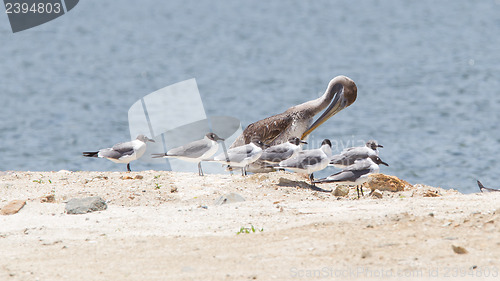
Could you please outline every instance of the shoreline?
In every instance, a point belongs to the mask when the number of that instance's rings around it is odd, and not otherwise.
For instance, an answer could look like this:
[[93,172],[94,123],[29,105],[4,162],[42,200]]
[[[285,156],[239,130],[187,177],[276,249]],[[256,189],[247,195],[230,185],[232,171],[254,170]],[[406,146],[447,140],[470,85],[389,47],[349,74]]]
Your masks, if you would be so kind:
[[[248,175],[207,175],[201,178],[197,174],[159,171],[123,172],[12,172],[0,174],[0,208],[12,200],[26,200],[26,204],[17,214],[0,217],[0,280],[64,280],[68,278],[83,280],[90,276],[95,280],[162,280],[166,279],[187,280],[211,276],[218,280],[252,279],[273,280],[333,278],[334,271],[356,272],[344,278],[360,280],[374,278],[373,273],[383,269],[387,278],[397,280],[397,273],[426,272],[421,276],[398,276],[413,280],[432,279],[435,268],[442,279],[454,266],[471,275],[457,276],[465,280],[478,280],[478,271],[495,270],[500,252],[500,215],[499,194],[463,193],[418,184],[398,192],[381,190],[381,198],[367,195],[357,200],[355,187],[350,188],[348,197],[336,197],[329,191],[333,186],[323,185],[320,190],[309,187],[304,176],[286,172]],[[107,210],[79,215],[70,215],[63,212],[68,199],[98,195],[107,201]],[[218,198],[233,192],[243,197],[246,201],[220,205],[215,204]],[[456,253],[453,246],[465,249],[465,254]],[[311,275],[325,269],[320,277]],[[363,273],[353,269],[366,269]],[[482,279],[491,280],[483,274]]]

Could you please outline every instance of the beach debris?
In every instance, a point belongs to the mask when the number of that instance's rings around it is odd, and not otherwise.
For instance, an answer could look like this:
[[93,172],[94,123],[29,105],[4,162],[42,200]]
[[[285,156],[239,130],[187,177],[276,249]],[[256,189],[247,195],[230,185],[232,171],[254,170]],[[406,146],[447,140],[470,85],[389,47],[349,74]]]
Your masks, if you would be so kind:
[[12,215],[17,213],[25,206],[26,202],[25,200],[13,200],[11,201],[1,208],[0,213],[2,215]]
[[349,192],[349,187],[344,185],[339,185],[334,189],[333,194],[334,196],[341,197],[347,196]]
[[379,198],[379,199],[383,197],[383,195],[380,190],[376,189],[372,191],[371,194],[372,197]]
[[423,197],[439,197],[442,195],[440,195],[438,190],[427,190],[423,195]]
[[54,203],[55,201],[55,195],[53,194],[49,194],[44,196],[43,195],[40,199],[40,202],[43,203]]
[[464,247],[452,245],[452,247],[453,251],[457,254],[467,254],[468,252]]
[[240,195],[236,193],[230,193],[219,197],[215,202],[215,205],[220,205],[233,203],[246,201],[245,198]]
[[377,189],[380,191],[390,191],[394,192],[403,191],[408,187],[411,187],[411,184],[394,176],[377,173],[378,174],[370,174],[368,181],[363,185],[366,187],[371,189],[372,191]]
[[141,175],[137,175],[134,177],[128,176],[128,175],[126,176],[121,176],[120,179],[125,180],[134,180],[132,179],[138,180],[143,179],[143,176]]
[[107,205],[104,199],[98,196],[91,196],[93,197],[78,198],[74,198],[69,200],[66,204],[65,210],[67,214],[85,214],[91,212],[97,211],[101,211],[107,209]]
[[177,193],[178,192],[178,188],[176,186],[172,186],[170,190],[170,193]]

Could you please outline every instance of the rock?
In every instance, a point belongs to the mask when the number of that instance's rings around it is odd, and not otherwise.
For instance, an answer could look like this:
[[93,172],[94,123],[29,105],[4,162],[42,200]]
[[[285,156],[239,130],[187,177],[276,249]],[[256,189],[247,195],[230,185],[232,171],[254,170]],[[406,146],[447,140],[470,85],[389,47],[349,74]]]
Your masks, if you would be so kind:
[[393,192],[404,191],[406,187],[411,187],[411,184],[394,176],[386,175],[378,173],[379,174],[373,174],[369,175],[369,180],[363,185],[365,186],[373,191],[377,189],[380,191],[391,191]]
[[25,200],[15,200],[11,201],[1,208],[0,213],[2,215],[12,215],[17,213],[25,206],[26,202]]
[[380,190],[376,189],[371,192],[371,196],[375,197],[376,198],[382,198],[383,196]]
[[366,251],[366,250],[362,252],[361,257],[363,259],[365,259],[371,257],[372,255],[370,251]]
[[99,211],[107,209],[107,205],[105,202],[105,200],[97,196],[81,198],[74,198],[68,201],[66,205],[65,210],[67,214],[85,214],[90,212]]
[[234,193],[230,193],[219,197],[215,202],[215,205],[220,205],[233,203],[247,201],[241,195]]
[[466,249],[460,246],[458,246],[452,245],[452,247],[453,251],[457,254],[466,254],[469,252]]
[[143,176],[141,175],[137,175],[133,178],[136,179],[143,179]]
[[348,186],[338,185],[333,192],[333,195],[339,197],[343,197],[348,195],[349,191],[349,190]]

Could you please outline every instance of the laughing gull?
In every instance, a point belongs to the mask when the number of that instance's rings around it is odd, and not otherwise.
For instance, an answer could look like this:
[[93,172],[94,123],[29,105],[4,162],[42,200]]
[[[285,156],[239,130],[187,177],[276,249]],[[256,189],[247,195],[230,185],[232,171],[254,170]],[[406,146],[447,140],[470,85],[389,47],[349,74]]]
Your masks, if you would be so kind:
[[229,149],[226,153],[222,153],[214,157],[214,159],[209,161],[217,162],[228,165],[232,167],[242,167],[242,175],[246,175],[246,167],[250,164],[256,161],[262,155],[264,146],[266,146],[259,140],[245,145],[236,147]]
[[307,142],[303,141],[296,137],[292,137],[286,142],[281,144],[272,146],[264,150],[262,154],[258,160],[273,164],[277,164],[282,161],[295,156],[302,150],[300,144],[307,144]]
[[284,160],[279,163],[279,168],[287,169],[295,172],[308,174],[312,184],[314,179],[313,172],[322,170],[327,167],[331,157],[331,143],[329,139],[324,139],[321,147],[317,149],[300,151],[295,157]]
[[209,159],[211,157],[218,151],[219,145],[217,141],[220,140],[225,141],[214,133],[208,133],[203,139],[192,142],[182,146],[170,149],[167,153],[157,154],[152,154],[152,158],[167,158],[171,157],[190,162],[198,163],[199,176],[204,176],[201,166],[201,161]]
[[[375,173],[379,173],[379,163],[388,166],[388,164],[382,161],[377,155],[372,155],[367,158],[355,160],[355,163],[347,167],[342,171],[321,179],[314,181],[316,183],[326,183],[349,184],[355,184],[357,188],[358,199],[359,197],[360,185],[367,181],[369,174]],[[361,186],[361,193],[363,196],[363,191]]]
[[383,148],[383,146],[378,144],[375,140],[369,140],[364,146],[358,147],[352,147],[344,149],[340,154],[332,156],[330,164],[338,168],[344,168],[350,165],[354,164],[355,160],[368,158],[368,157],[373,155],[378,156],[378,147]]
[[105,158],[113,162],[118,163],[127,163],[127,171],[131,172],[130,166],[130,162],[139,158],[143,155],[146,150],[146,142],[156,142],[143,135],[139,135],[135,140],[129,142],[119,143],[115,145],[111,148],[100,149],[99,151],[91,152],[83,152],[83,156],[88,157],[94,157]]
[[482,193],[485,192],[500,192],[500,190],[498,189],[488,188],[484,186],[483,185],[478,179],[477,182],[479,188]]

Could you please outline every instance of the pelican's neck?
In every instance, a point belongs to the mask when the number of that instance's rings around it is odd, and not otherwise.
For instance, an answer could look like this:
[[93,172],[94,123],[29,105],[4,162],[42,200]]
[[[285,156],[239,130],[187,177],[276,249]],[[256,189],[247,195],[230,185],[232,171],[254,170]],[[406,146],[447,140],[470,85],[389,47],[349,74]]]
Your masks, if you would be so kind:
[[334,92],[327,89],[324,94],[320,97],[314,100],[309,101],[300,105],[310,110],[313,115],[317,115],[318,114],[322,111],[329,105],[333,98],[335,93]]

